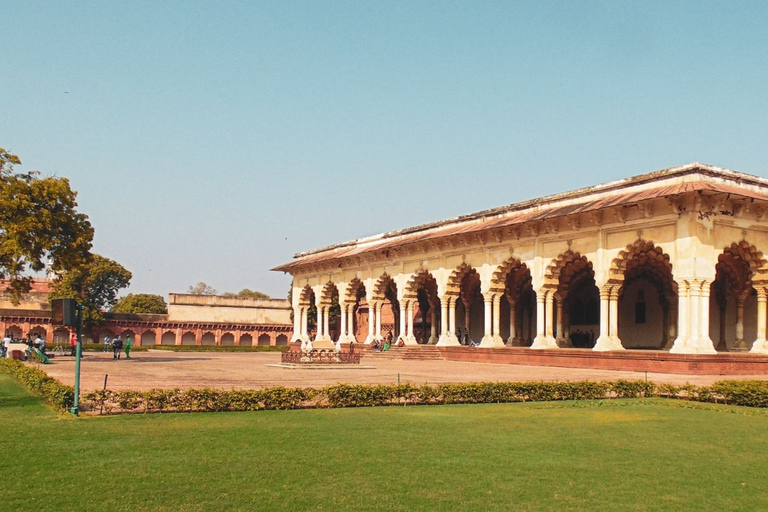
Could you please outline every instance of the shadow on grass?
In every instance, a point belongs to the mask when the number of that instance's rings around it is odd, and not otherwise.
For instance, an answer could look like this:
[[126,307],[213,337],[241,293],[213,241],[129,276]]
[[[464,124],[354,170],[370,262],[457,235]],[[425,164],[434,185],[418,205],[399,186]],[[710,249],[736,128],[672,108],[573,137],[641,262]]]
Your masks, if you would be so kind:
[[13,395],[9,396],[4,394],[0,394],[0,410],[29,407],[37,406],[41,406],[41,399],[32,395]]

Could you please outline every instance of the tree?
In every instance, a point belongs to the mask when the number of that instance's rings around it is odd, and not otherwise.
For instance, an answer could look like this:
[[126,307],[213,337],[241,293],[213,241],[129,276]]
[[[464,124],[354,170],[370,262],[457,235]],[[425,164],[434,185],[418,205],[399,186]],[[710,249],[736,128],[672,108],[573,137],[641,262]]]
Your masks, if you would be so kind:
[[132,273],[118,263],[108,258],[94,254],[89,262],[75,269],[61,274],[53,287],[51,298],[75,298],[84,305],[83,319],[86,326],[92,326],[104,322],[103,311],[111,307],[116,303],[118,290],[128,286],[132,277]]
[[188,294],[197,295],[215,295],[218,293],[215,289],[203,282],[198,282],[197,284],[188,288]]
[[262,292],[256,291],[251,290],[246,288],[242,290],[236,294],[229,292],[225,293],[223,296],[227,297],[238,298],[268,299],[270,299],[270,296]]
[[14,173],[14,165],[21,165],[21,159],[0,147],[0,280],[7,280],[9,293],[14,304],[18,304],[21,296],[30,290],[32,278],[29,274],[45,270],[47,265],[49,270],[57,274],[70,271],[88,263],[93,236],[93,229],[86,215],[77,212],[76,192],[71,189],[68,179],[60,177],[40,177],[40,172]]
[[120,298],[110,311],[114,313],[124,313],[167,314],[167,305],[163,297],[159,295],[147,294],[128,294],[127,296]]

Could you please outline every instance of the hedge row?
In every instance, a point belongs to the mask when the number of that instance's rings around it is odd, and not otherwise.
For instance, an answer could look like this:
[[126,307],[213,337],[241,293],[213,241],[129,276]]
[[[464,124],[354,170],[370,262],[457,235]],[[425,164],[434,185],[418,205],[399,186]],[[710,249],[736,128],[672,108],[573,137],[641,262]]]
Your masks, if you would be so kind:
[[290,346],[269,346],[265,345],[257,346],[212,345],[148,345],[141,348],[156,350],[162,350],[178,352],[284,352],[289,350]]
[[613,381],[490,383],[448,384],[435,386],[393,385],[355,385],[341,384],[319,388],[294,388],[276,387],[258,390],[225,390],[203,389],[183,390],[115,391],[109,390],[90,392],[83,395],[80,407],[88,411],[102,410],[106,414],[125,413],[244,411],[282,409],[354,407],[408,405],[503,403],[516,402],[654,397],[665,397],[757,407],[768,407],[768,381],[722,381],[708,387],[661,385],[640,381]]
[[18,361],[6,358],[0,358],[0,370],[14,377],[34,394],[43,398],[52,406],[61,411],[67,411],[74,405],[74,388],[70,386],[65,386],[57,380],[49,376],[44,372],[33,367],[24,364]]

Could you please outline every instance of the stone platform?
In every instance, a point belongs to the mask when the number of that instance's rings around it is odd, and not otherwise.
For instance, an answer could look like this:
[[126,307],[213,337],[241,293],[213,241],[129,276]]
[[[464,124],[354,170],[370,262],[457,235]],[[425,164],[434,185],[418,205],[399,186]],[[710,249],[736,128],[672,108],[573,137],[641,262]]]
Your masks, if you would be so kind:
[[433,360],[438,359],[453,361],[573,368],[694,375],[768,375],[768,356],[745,353],[720,353],[712,355],[673,354],[666,351],[644,350],[631,350],[611,352],[597,352],[587,349],[576,349],[532,350],[526,347],[515,347],[501,348],[413,346],[409,347],[394,347],[384,352],[365,350],[366,356],[373,361],[385,359],[418,360]]

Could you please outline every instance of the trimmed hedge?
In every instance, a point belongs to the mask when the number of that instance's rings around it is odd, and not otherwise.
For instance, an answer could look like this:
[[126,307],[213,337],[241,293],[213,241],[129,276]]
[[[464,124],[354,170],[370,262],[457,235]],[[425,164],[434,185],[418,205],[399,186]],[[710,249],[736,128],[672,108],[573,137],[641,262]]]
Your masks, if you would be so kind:
[[641,381],[612,381],[489,383],[447,384],[435,386],[393,385],[358,385],[340,384],[318,388],[296,388],[276,387],[257,390],[216,390],[212,389],[128,391],[95,391],[83,395],[81,405],[84,410],[93,411],[102,409],[106,414],[172,412],[246,411],[284,409],[361,407],[405,405],[469,404],[654,397],[664,397],[756,407],[768,407],[768,381],[721,381],[709,387],[662,385]]
[[[128,391],[103,390],[84,393],[81,397],[80,408],[84,411],[102,411],[107,414],[134,413],[241,411],[317,408],[369,407],[374,406],[499,403],[654,397],[662,397],[754,407],[768,408],[768,381],[751,380],[739,381],[719,381],[710,386],[658,384],[642,381],[617,381],[471,383],[415,386],[410,384],[390,385],[359,385],[339,384],[318,388],[289,388],[281,386],[254,390],[220,390],[212,389]],[[61,383],[37,368],[3,357],[0,361],[0,370],[15,377],[33,393],[44,398],[53,407],[65,411],[72,407],[74,399],[74,389]]]
[[52,406],[57,409],[63,411],[69,410],[74,405],[74,388],[70,386],[65,386],[57,380],[49,376],[44,372],[33,367],[24,364],[18,361],[6,358],[0,358],[0,370],[14,377],[34,394],[43,398]]
[[245,346],[223,345],[147,345],[142,347],[146,349],[171,351],[178,352],[285,352],[289,350],[290,346]]

